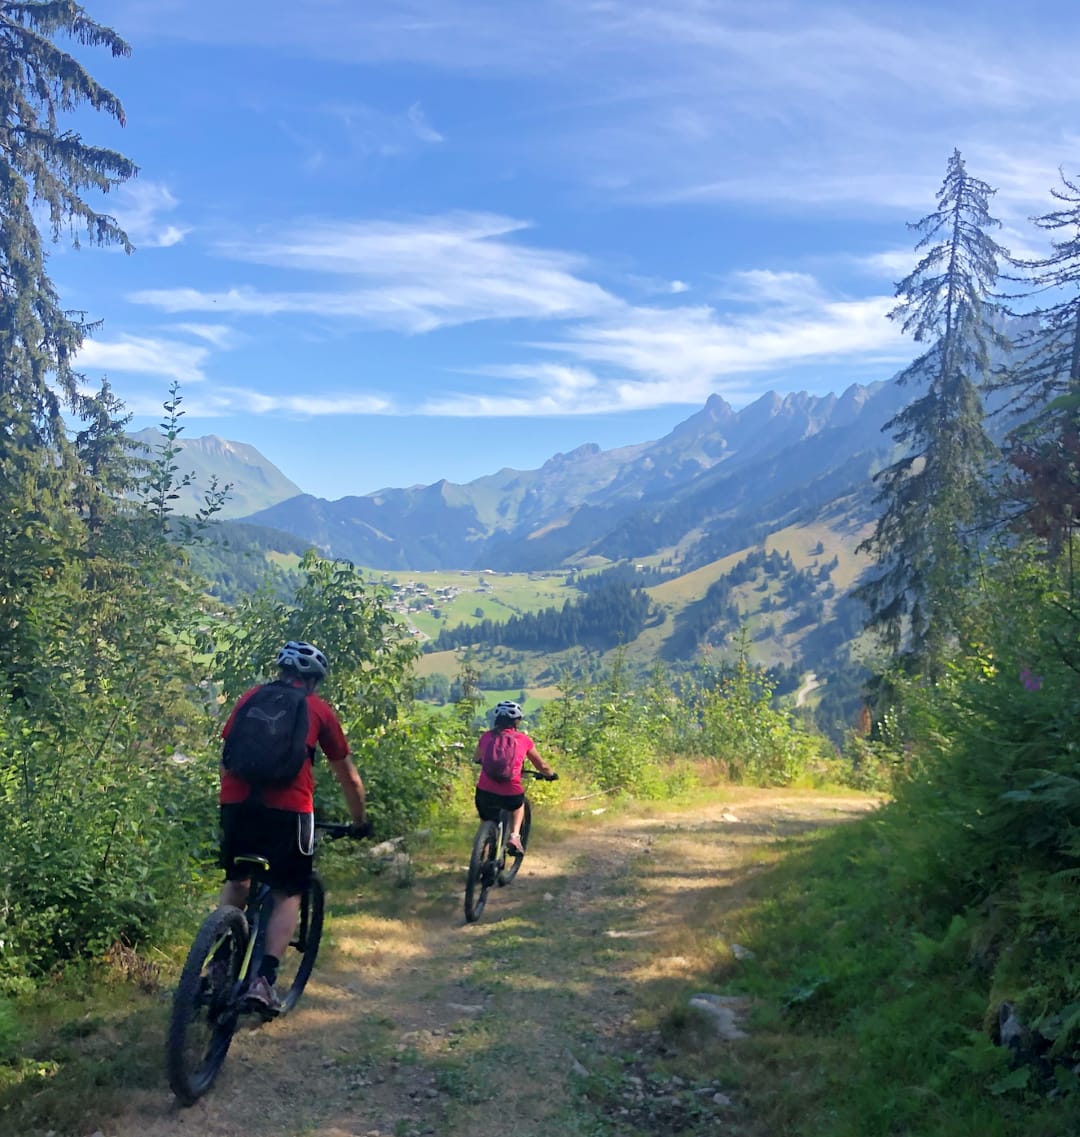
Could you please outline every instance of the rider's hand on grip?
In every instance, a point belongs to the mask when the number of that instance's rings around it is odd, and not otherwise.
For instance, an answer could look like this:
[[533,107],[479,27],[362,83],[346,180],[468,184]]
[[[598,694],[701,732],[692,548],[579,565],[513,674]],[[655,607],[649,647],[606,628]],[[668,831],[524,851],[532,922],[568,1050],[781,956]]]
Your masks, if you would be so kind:
[[559,775],[557,772],[553,772],[545,776],[544,780],[555,781],[559,779]]
[[361,823],[354,822],[350,825],[348,834],[350,838],[357,839],[363,839],[371,836],[373,831],[373,826],[371,820],[367,819]]

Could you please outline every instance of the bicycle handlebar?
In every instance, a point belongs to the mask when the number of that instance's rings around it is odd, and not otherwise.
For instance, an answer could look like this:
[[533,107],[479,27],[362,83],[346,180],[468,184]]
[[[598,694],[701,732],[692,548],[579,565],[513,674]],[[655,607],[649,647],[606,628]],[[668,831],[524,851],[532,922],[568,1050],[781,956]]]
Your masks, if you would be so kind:
[[551,781],[559,780],[559,776],[557,772],[548,775],[534,769],[523,769],[521,772],[523,777],[530,776],[538,780]]
[[344,823],[320,821],[315,821],[315,828],[323,833],[329,839],[334,840],[346,837],[355,837],[353,830],[354,827],[352,823]]

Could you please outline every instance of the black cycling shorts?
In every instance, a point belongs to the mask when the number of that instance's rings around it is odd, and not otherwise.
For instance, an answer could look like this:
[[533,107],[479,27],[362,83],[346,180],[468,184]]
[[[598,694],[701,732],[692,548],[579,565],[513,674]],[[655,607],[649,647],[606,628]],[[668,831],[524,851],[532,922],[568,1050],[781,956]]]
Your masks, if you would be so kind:
[[475,792],[475,802],[477,810],[481,819],[498,822],[500,810],[516,811],[524,802],[524,793],[503,795],[477,788]]
[[268,860],[270,865],[268,877],[272,887],[288,895],[296,895],[305,891],[311,878],[314,847],[314,814],[277,809],[246,803],[221,805],[221,831],[220,864],[224,868],[227,880],[247,880],[251,874],[250,866],[235,863],[235,857],[241,855],[258,855]]

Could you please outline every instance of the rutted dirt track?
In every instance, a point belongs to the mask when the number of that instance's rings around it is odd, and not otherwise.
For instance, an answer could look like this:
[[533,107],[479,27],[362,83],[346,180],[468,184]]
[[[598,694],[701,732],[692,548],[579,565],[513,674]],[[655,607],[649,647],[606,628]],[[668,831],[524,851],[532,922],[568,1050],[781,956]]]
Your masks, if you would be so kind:
[[[512,888],[493,890],[481,923],[464,925],[461,904],[465,854],[455,864],[425,865],[410,887],[397,891],[393,915],[378,915],[364,897],[335,895],[321,962],[298,1010],[287,1019],[238,1034],[222,1074],[209,1096],[189,1109],[178,1109],[165,1086],[133,1096],[128,1114],[100,1126],[106,1137],[160,1137],[179,1134],[248,1137],[470,1137],[496,1128],[524,1137],[564,1137],[592,1132],[575,1092],[583,1067],[593,1072],[633,1034],[632,1022],[650,993],[695,976],[694,948],[736,930],[695,927],[696,906],[746,882],[757,849],[796,832],[842,821],[874,808],[869,798],[747,790],[696,810],[645,817],[597,817],[560,842],[545,833],[543,814],[534,829],[533,848]],[[752,1118],[738,1118],[739,1102],[725,1103],[724,1133],[753,1133]]]

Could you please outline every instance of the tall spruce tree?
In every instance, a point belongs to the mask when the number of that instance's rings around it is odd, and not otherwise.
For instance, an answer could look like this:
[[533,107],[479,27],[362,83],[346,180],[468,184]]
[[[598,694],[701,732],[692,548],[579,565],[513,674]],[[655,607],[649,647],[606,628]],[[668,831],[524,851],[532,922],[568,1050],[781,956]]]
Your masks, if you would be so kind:
[[998,378],[996,385],[1010,392],[1009,404],[1022,421],[1009,432],[1005,451],[1019,478],[1012,486],[1022,525],[1046,541],[1052,554],[1061,550],[1071,529],[1080,521],[1080,183],[1060,172],[1062,185],[1049,190],[1060,206],[1032,219],[1033,224],[1052,235],[1050,254],[1042,258],[1013,260],[1024,275],[1028,296],[1054,296],[1056,303],[1038,305],[1025,314],[1026,329],[1016,340],[1018,360]]
[[62,416],[65,408],[78,414],[84,407],[72,361],[89,327],[81,314],[65,311],[47,274],[46,258],[35,216],[47,215],[51,238],[131,247],[117,223],[86,201],[87,191],[106,192],[136,173],[134,164],[118,152],[89,145],[61,119],[85,105],[124,122],[124,113],[117,96],[97,83],[60,41],[107,48],[114,56],[128,55],[129,47],[115,32],[96,23],[72,0],[0,0],[0,658],[9,690],[24,695],[29,673],[40,663],[51,617],[33,598],[42,581],[54,580],[80,536],[81,520],[70,494],[80,475]]
[[915,248],[923,255],[913,271],[896,286],[897,306],[889,313],[916,342],[931,344],[900,376],[900,382],[923,387],[925,391],[887,423],[903,455],[876,476],[877,502],[884,508],[872,535],[859,547],[876,555],[880,571],[858,589],[870,612],[869,624],[883,633],[890,649],[903,652],[914,667],[935,674],[964,623],[967,592],[975,571],[979,524],[987,507],[986,471],[995,449],[984,429],[980,388],[989,373],[993,346],[1005,346],[999,330],[1002,309],[990,298],[1005,251],[988,233],[1000,223],[989,214],[989,199],[995,191],[968,173],[958,150],[953,152],[937,197],[937,209],[909,227],[922,235]]

